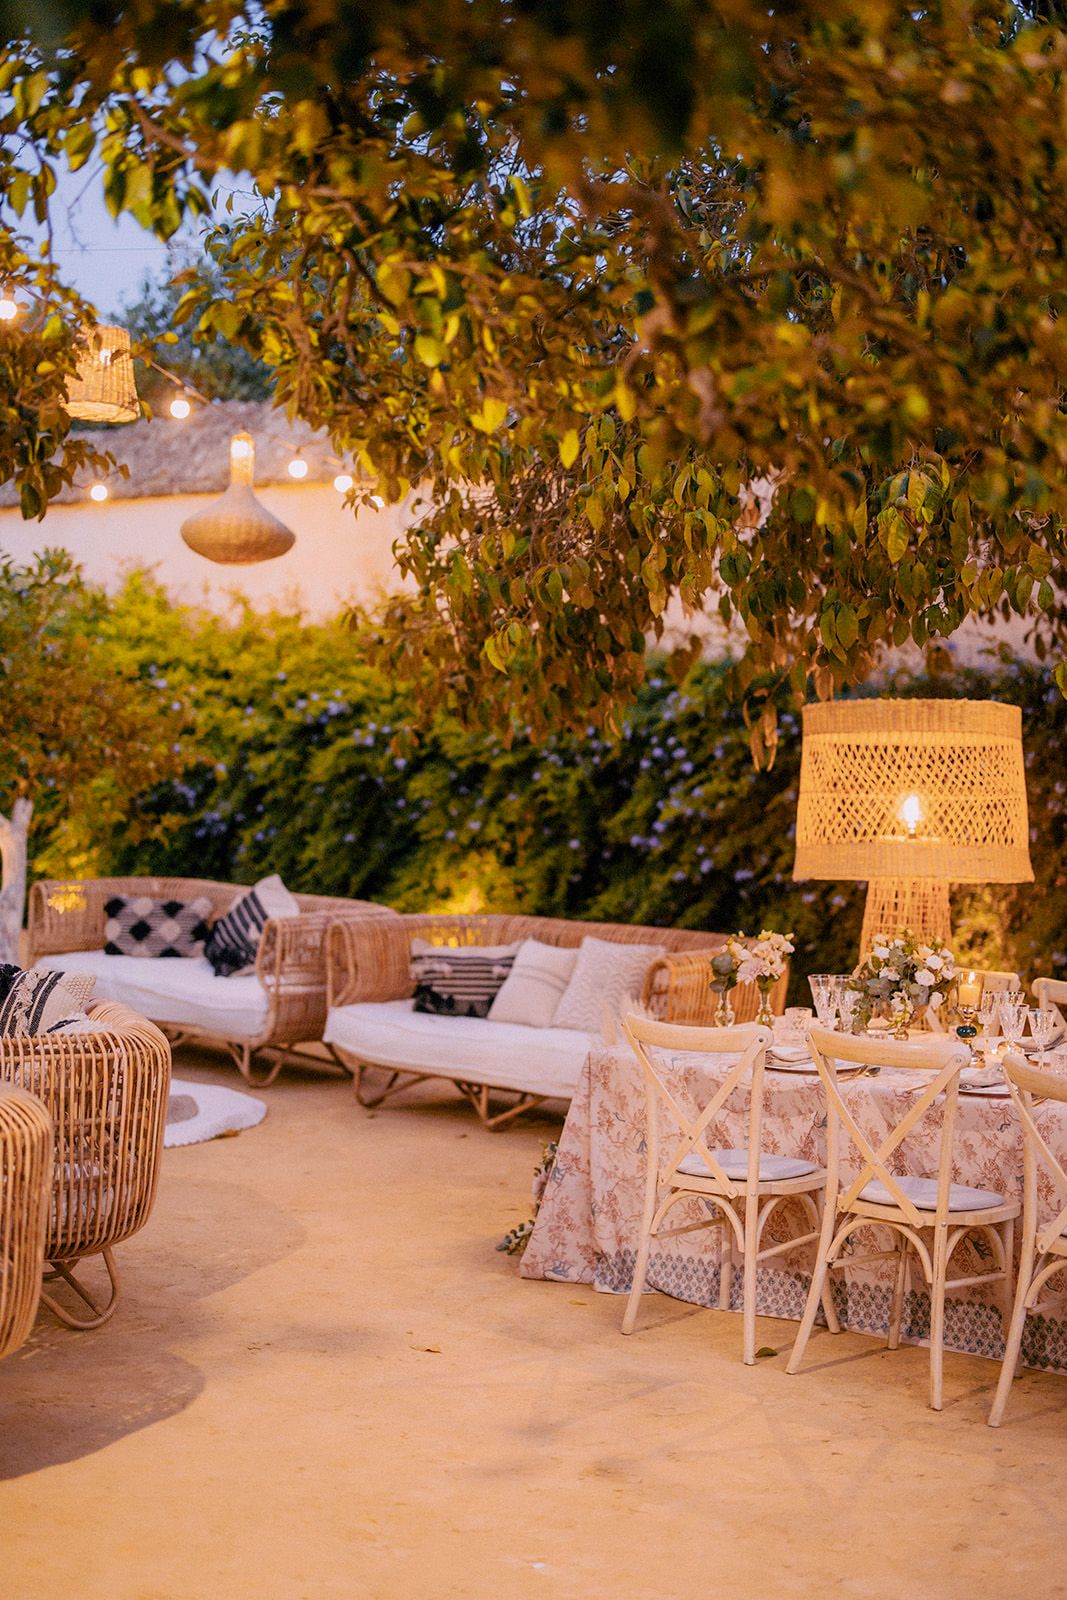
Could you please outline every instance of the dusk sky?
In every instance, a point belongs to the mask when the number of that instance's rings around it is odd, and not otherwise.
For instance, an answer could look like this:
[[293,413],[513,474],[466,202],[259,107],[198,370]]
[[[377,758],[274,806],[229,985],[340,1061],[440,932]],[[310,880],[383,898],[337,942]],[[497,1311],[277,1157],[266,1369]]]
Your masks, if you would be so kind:
[[[167,274],[168,247],[125,214],[117,221],[110,216],[103,197],[102,170],[97,163],[74,174],[60,172],[53,204],[54,256],[64,279],[93,303],[100,312],[111,313],[137,298],[146,273],[160,282]],[[180,232],[173,244],[194,252],[204,223],[199,223]],[[222,180],[218,187],[242,193],[239,179]]]

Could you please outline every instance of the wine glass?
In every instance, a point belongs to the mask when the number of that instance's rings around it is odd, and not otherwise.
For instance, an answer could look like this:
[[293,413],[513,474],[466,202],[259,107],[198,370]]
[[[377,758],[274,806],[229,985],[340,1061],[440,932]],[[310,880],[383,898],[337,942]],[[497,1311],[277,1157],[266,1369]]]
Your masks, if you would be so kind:
[[1020,1045],[1025,1033],[1028,1017],[1028,1009],[1025,1004],[1007,1000],[1003,993],[1000,997],[999,1012],[1002,1032],[1008,1044],[1014,1047]]
[[842,1028],[845,1033],[851,1033],[854,1027],[856,1014],[861,998],[859,991],[846,985],[842,984],[838,991],[837,998],[838,1009]]
[[1029,1009],[1028,1015],[1031,1033],[1039,1052],[1038,1065],[1043,1067],[1047,1065],[1046,1052],[1056,1037],[1060,1027],[1060,1016],[1054,1007],[1035,1007]]
[[987,1039],[992,1037],[999,1022],[999,1004],[1000,996],[991,992],[983,991],[977,1009],[976,1015],[981,1027],[982,1036]]
[[832,1029],[836,1020],[837,1006],[836,976],[831,974],[816,974],[809,976],[809,983],[818,1020],[823,1028]]

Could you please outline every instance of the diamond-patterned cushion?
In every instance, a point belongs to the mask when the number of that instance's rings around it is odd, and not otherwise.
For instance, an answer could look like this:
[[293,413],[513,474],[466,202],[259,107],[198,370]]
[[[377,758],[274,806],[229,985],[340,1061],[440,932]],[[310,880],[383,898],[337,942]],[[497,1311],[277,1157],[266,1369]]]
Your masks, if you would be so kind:
[[105,953],[112,955],[124,955],[148,958],[195,958],[202,955],[210,933],[208,922],[213,904],[207,897],[200,897],[188,902],[176,899],[159,900],[144,896],[112,896],[105,904]]

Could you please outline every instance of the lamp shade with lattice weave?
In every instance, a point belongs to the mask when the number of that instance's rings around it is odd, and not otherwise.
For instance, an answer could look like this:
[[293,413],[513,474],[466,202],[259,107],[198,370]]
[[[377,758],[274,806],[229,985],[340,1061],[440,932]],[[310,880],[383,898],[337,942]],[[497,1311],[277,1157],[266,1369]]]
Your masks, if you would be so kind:
[[120,424],[137,420],[142,415],[135,380],[130,336],[126,329],[109,325],[99,325],[86,332],[81,342],[77,372],[68,382],[65,410],[72,419],[101,423]]
[[1020,708],[994,702],[953,699],[858,699],[805,706],[794,878],[839,880],[920,879],[948,882],[1032,882]]

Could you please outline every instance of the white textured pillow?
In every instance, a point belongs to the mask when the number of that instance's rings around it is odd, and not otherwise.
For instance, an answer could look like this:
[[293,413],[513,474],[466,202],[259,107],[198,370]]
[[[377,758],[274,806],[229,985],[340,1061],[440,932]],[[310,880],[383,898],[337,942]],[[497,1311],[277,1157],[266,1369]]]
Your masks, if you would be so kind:
[[575,970],[561,999],[553,1021],[553,1026],[600,1034],[606,1018],[616,1015],[630,996],[640,995],[649,966],[665,954],[664,948],[654,945],[617,943],[587,936],[580,945]]
[[522,941],[509,975],[494,999],[488,1014],[488,1020],[540,1027],[552,1026],[561,999],[575,970],[579,953],[578,948],[550,945],[532,938]]

